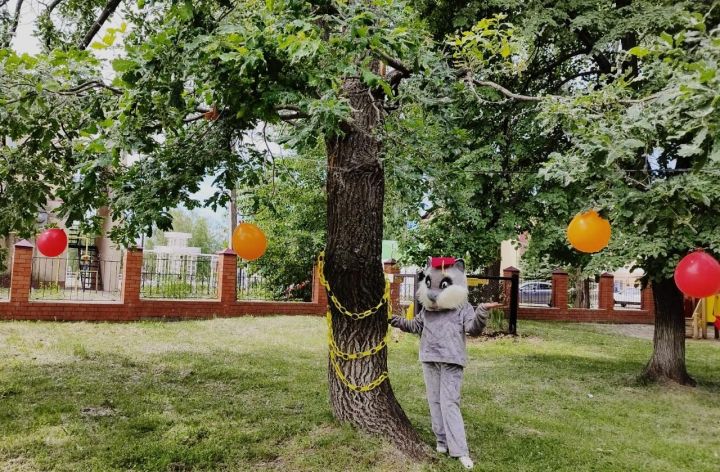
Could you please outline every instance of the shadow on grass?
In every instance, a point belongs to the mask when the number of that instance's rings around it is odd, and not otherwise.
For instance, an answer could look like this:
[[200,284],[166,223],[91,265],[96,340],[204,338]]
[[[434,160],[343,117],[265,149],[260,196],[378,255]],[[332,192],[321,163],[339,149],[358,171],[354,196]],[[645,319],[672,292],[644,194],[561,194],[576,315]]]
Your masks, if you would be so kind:
[[697,387],[687,387],[672,383],[662,384],[648,381],[641,375],[648,361],[635,355],[625,357],[615,354],[600,357],[594,354],[583,355],[577,354],[531,353],[512,358],[512,365],[506,367],[520,375],[530,375],[552,379],[601,381],[609,387],[623,387],[652,388],[662,385],[671,387],[695,389],[713,394],[720,393],[720,357],[717,362],[710,358],[696,358],[688,359],[688,369],[691,375],[697,382]]

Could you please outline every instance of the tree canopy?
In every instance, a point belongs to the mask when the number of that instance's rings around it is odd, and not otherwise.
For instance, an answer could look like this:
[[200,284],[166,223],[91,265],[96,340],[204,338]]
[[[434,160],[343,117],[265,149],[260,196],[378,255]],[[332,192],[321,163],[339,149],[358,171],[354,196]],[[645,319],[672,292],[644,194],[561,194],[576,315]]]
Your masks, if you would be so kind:
[[[173,207],[225,206],[236,187],[266,195],[277,163],[273,156],[247,148],[243,135],[262,126],[272,126],[287,147],[323,166],[318,148],[327,154],[328,194],[341,201],[346,190],[362,182],[370,219],[381,227],[385,173],[391,182],[386,210],[411,259],[419,261],[429,254],[468,255],[475,268],[496,260],[499,241],[529,231],[532,255],[602,269],[634,261],[672,298],[659,320],[668,320],[682,298],[669,277],[680,256],[697,246],[717,253],[720,144],[718,140],[718,52],[720,41],[718,2],[652,0],[482,1],[182,0],[122,2],[118,0],[56,1],[44,6],[35,23],[41,53],[20,55],[13,46],[23,2],[0,1],[0,233],[33,234],[37,211],[51,198],[61,198],[60,216],[98,229],[97,209],[107,207],[115,223],[111,238],[130,246],[138,235],[171,228]],[[565,242],[564,229],[573,213],[596,207],[612,222],[614,237],[610,248],[597,255],[579,257]],[[347,284],[346,299],[381,294],[379,267],[358,285]],[[329,257],[330,272],[338,279],[347,274],[354,256],[342,237],[327,246],[348,259],[341,264]],[[203,203],[192,199],[205,175],[215,176],[216,193]],[[369,254],[378,248],[382,234],[363,227],[363,246]],[[681,342],[679,318],[674,317],[673,342]],[[343,218],[357,217],[346,200],[342,202]],[[333,227],[334,203],[328,196],[328,228]],[[111,28],[106,21],[116,14],[123,18]],[[317,204],[316,193],[309,192],[307,206]]]

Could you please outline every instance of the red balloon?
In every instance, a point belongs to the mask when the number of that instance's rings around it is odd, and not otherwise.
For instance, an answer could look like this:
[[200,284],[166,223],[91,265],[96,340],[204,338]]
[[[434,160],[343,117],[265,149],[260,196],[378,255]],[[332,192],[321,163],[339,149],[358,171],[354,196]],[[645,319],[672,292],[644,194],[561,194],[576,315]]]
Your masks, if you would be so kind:
[[696,298],[704,298],[714,295],[720,291],[720,263],[709,254],[701,250],[699,250],[686,255],[678,264],[674,274],[674,278],[677,286],[681,292],[688,296]]
[[59,228],[51,228],[46,230],[37,237],[36,244],[39,252],[48,257],[54,257],[58,256],[64,252],[67,246],[68,239],[65,231]]

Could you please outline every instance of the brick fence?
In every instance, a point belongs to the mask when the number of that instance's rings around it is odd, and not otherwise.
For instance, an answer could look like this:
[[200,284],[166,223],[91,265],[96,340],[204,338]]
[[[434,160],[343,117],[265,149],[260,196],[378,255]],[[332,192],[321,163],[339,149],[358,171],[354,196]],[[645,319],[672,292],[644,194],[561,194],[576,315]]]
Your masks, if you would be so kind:
[[[614,278],[612,274],[605,273],[601,275],[598,289],[598,309],[587,309],[568,307],[568,273],[558,270],[552,273],[552,283],[551,306],[526,306],[520,305],[518,311],[518,320],[543,320],[581,322],[621,323],[629,323],[650,324],[654,323],[654,306],[651,287],[642,290],[640,309],[616,309],[614,299]],[[400,309],[399,290],[402,278],[399,274],[399,267],[392,261],[386,261],[384,265],[385,274],[391,274],[391,298],[394,313],[398,313]],[[515,273],[520,275],[520,271],[512,266],[503,271],[503,277],[511,277]],[[503,291],[505,300],[510,300],[510,281],[504,281]],[[509,310],[507,305],[497,304],[503,308],[508,314]]]
[[[15,244],[12,260],[11,284],[8,300],[0,300],[0,320],[116,321],[132,321],[152,319],[203,319],[215,317],[231,317],[249,315],[324,315],[327,309],[327,296],[315,272],[312,278],[312,302],[242,301],[237,301],[237,255],[229,249],[219,253],[218,274],[218,298],[209,300],[165,299],[144,299],[140,297],[143,256],[142,249],[131,249],[125,252],[120,301],[54,301],[30,300],[33,245],[24,240]],[[612,274],[601,274],[599,286],[599,301],[597,309],[581,309],[568,307],[568,273],[556,270],[552,275],[551,307],[519,306],[518,319],[589,322],[636,323],[654,323],[654,308],[651,287],[643,289],[640,310],[616,309],[613,296],[614,280]],[[396,314],[401,314],[399,266],[392,261],[384,263],[384,272],[389,275],[391,286],[391,303]],[[518,269],[510,267],[504,270],[504,276],[510,277],[514,273],[519,273]],[[506,294],[510,284],[506,282]]]
[[[584,322],[629,323],[654,324],[654,303],[650,285],[641,291],[641,298],[640,309],[616,309],[614,298],[614,276],[608,273],[601,274],[598,286],[598,309],[589,309],[568,307],[568,273],[557,269],[552,275],[552,283],[551,306],[547,307],[524,306],[520,305],[518,311],[518,318],[522,320],[546,320]],[[514,273],[519,274],[519,270],[512,266],[504,270],[504,276],[509,277]]]
[[237,256],[231,249],[219,253],[218,274],[218,298],[209,300],[164,299],[142,299],[140,295],[143,254],[142,249],[133,249],[126,251],[123,267],[123,281],[120,301],[30,301],[33,245],[25,240],[15,243],[9,299],[0,302],[0,320],[116,321],[129,321],[170,318],[197,319],[251,315],[324,315],[327,308],[326,292],[320,285],[316,272],[313,276],[312,293],[312,302],[241,301],[237,301]]

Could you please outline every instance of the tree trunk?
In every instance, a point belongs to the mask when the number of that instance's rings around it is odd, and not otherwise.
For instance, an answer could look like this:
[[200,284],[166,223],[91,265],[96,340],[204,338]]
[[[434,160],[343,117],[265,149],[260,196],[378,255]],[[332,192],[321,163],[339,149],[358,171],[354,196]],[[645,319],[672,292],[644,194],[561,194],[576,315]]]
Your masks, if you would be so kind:
[[230,192],[229,212],[230,220],[230,230],[229,235],[230,247],[232,247],[232,236],[234,231],[238,224],[237,213],[237,192],[234,187]]
[[661,380],[671,380],[681,384],[694,386],[695,382],[687,372],[685,362],[685,325],[683,297],[672,278],[653,284],[653,294],[655,305],[655,317],[654,348],[652,356],[642,375],[646,379],[654,381]]
[[[375,306],[383,296],[385,284],[381,261],[381,249],[383,222],[384,172],[379,157],[382,144],[371,134],[382,122],[382,109],[378,100],[364,84],[356,79],[347,79],[343,86],[344,95],[349,99],[353,110],[352,123],[343,124],[344,135],[328,137],[326,141],[328,165],[327,188],[327,239],[325,273],[331,289],[341,304],[351,312],[356,313]],[[386,436],[402,451],[411,457],[420,459],[428,456],[429,449],[420,439],[395,397],[389,379],[367,392],[357,392],[350,389],[338,378],[330,362],[328,372],[330,400],[335,417],[369,433]],[[341,313],[330,302],[335,342],[341,351],[353,353],[370,349],[383,341],[388,328],[387,312],[385,305],[375,314],[357,321]],[[387,348],[374,355],[355,360],[336,359],[348,381],[356,385],[367,385],[387,370]]]
[[590,309],[590,280],[579,275],[578,275],[575,286],[576,296],[574,307],[581,308]]

